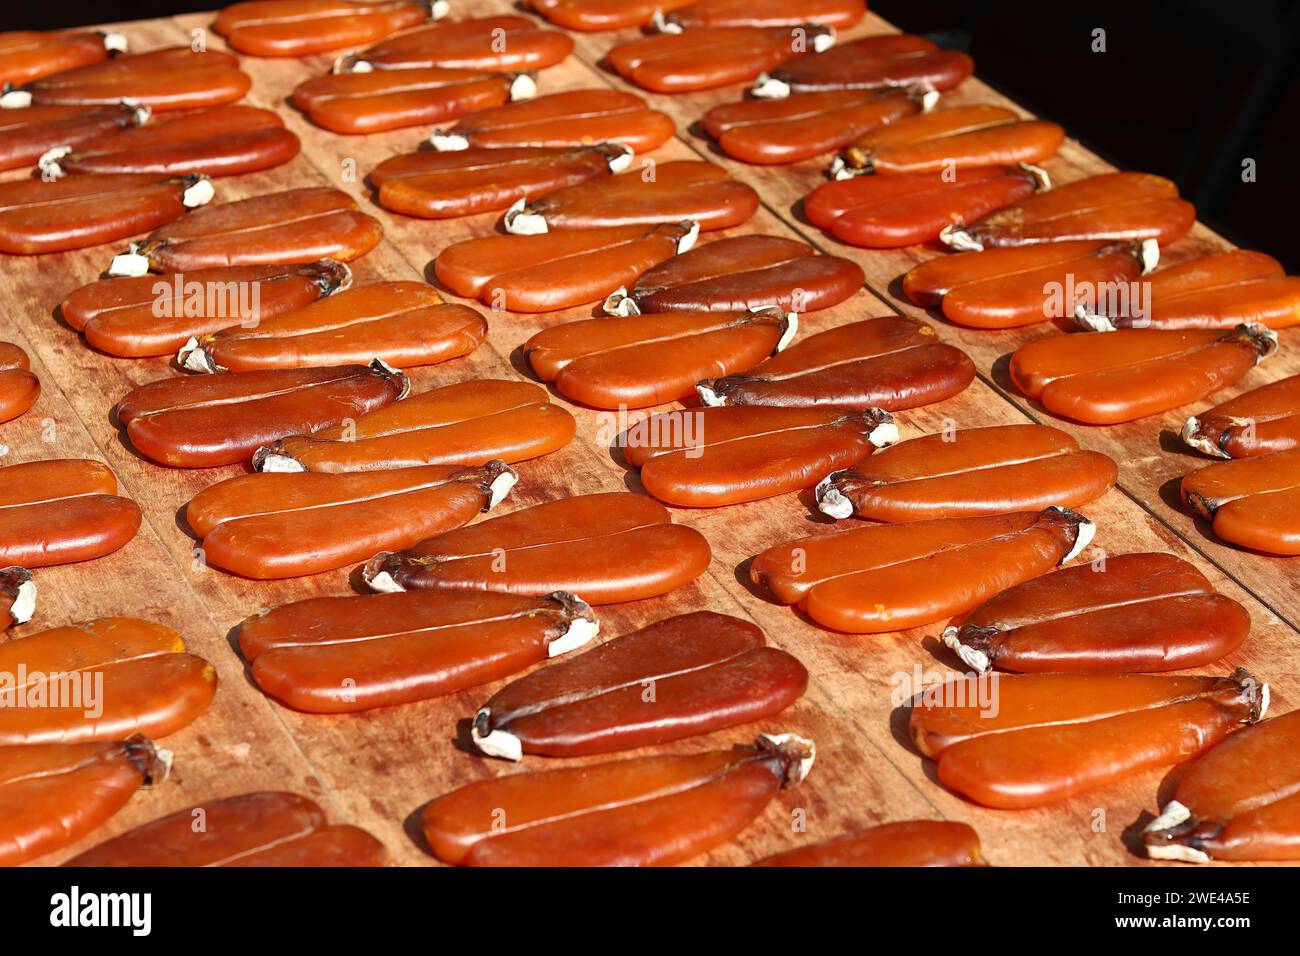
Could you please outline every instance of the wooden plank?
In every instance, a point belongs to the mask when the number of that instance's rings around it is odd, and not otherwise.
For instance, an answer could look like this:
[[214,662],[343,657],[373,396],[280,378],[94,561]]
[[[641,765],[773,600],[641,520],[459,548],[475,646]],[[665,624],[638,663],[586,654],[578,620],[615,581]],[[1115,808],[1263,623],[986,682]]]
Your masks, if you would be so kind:
[[[276,707],[277,719],[290,729],[301,751],[338,798],[344,817],[378,834],[402,863],[429,861],[405,833],[406,817],[425,801],[449,788],[503,767],[465,756],[454,747],[460,720],[470,715],[493,688],[448,699],[352,717],[306,716]],[[165,470],[138,457],[119,437],[107,411],[134,386],[172,373],[167,359],[121,361],[94,354],[66,327],[53,328],[45,306],[28,316],[37,350],[68,371],[69,398],[124,484],[141,503],[148,523],[163,534],[174,566],[170,571],[204,603],[222,636],[252,612],[290,600],[348,590],[348,570],[288,582],[252,583],[209,570],[194,560],[194,543],[178,524],[177,513],[189,498],[212,482],[241,472],[239,467],[198,471]],[[863,780],[878,781],[870,802],[885,804],[889,767],[854,753],[857,729],[836,712],[829,695],[815,706],[812,695],[781,721],[844,755],[824,777],[830,795],[840,780],[847,792],[830,807],[853,807],[848,791],[861,797]],[[622,470],[606,459],[593,440],[599,424],[589,412],[586,438],[542,462],[520,465],[523,480],[511,503],[517,506],[563,496],[572,491],[620,490]],[[378,144],[373,138],[345,140],[347,147],[364,146],[372,153],[331,153],[323,143],[275,171],[218,181],[219,198],[227,200],[295,186],[331,183],[361,191],[359,185],[338,178],[353,158],[362,172],[399,148],[397,136]],[[409,244],[402,250],[389,239],[356,266],[357,280],[420,277],[427,259],[429,228],[439,229],[439,244],[490,230],[491,216],[475,224],[457,223],[454,231],[396,218],[379,209],[393,236],[405,229]],[[489,342],[470,359],[412,373],[416,391],[473,376],[514,377],[508,355],[526,335],[531,319],[519,317],[515,326],[495,321]],[[100,248],[62,256],[56,271],[46,268],[54,259],[15,260],[11,274],[31,282],[31,301],[55,302],[69,291],[68,274],[86,282],[103,267],[111,250]],[[733,604],[713,579],[674,595],[675,606],[619,609],[603,617],[609,635],[624,632],[676,611]],[[299,81],[316,71],[301,64],[266,61],[267,83],[260,72],[252,101],[273,107]],[[900,778],[889,787],[898,813],[931,815],[930,806]],[[314,140],[341,139],[312,128],[295,114],[289,118],[310,148]],[[719,734],[692,746],[729,746],[752,732]],[[238,656],[223,648],[222,659],[239,674]],[[122,814],[114,825],[134,825],[142,820]],[[585,70],[574,64],[575,86],[585,81]],[[818,815],[830,822],[833,808]],[[742,859],[728,847],[732,863]],[[264,61],[247,61],[251,71]],[[574,312],[549,321],[576,317]]]
[[[122,361],[95,354],[50,313],[68,291],[96,275],[114,249],[104,247],[59,256],[4,260],[0,290],[14,306],[15,339],[32,353],[48,389],[38,408],[18,422],[28,430],[52,413],[80,438],[57,452],[104,458],[145,511],[146,528],[119,557],[41,573],[41,616],[23,632],[96,614],[117,613],[186,621],[186,637],[223,672],[217,705],[188,732],[174,736],[180,785],[137,799],[90,843],[196,800],[257,788],[285,788],[324,797],[338,817],[374,831],[401,863],[429,863],[409,820],[427,800],[458,785],[514,769],[461,751],[462,722],[496,685],[438,700],[336,718],[298,714],[265,700],[246,678],[226,635],[244,616],[285,601],[350,590],[348,570],[282,582],[246,582],[203,567],[178,512],[193,493],[241,469],[167,470],[140,459],[120,438],[109,409],[134,385],[173,373],[167,360]],[[953,661],[935,640],[938,626],[892,635],[853,637],[828,633],[758,596],[747,583],[747,562],[755,553],[793,537],[832,530],[801,495],[710,511],[675,510],[674,519],[701,529],[714,547],[714,565],[699,582],[662,598],[599,610],[605,638],[676,613],[705,608],[747,616],[810,668],[809,695],[774,721],[682,742],[671,749],[687,751],[741,742],[756,729],[789,729],[816,740],[819,763],[805,785],[790,791],[736,842],[700,862],[740,864],[806,840],[828,838],[855,826],[924,815],[966,820],[980,830],[990,859],[999,864],[1115,864],[1140,862],[1118,834],[1155,806],[1162,773],[1141,774],[1113,788],[1042,810],[1011,814],[980,809],[945,791],[900,733],[906,689],[953,672]],[[423,130],[347,138],[316,129],[284,102],[296,83],[327,68],[329,57],[305,61],[243,59],[255,82],[250,101],[278,110],[303,141],[303,154],[282,168],[217,182],[220,200],[291,187],[327,183],[357,194],[385,224],[386,240],[355,266],[357,280],[431,278],[430,261],[446,244],[494,230],[494,215],[438,223],[405,219],[373,206],[361,179],[382,158],[413,148]],[[1166,549],[1196,562],[1219,587],[1248,606],[1256,627],[1242,652],[1214,669],[1246,665],[1273,681],[1279,710],[1300,697],[1295,632],[1125,494],[1113,493],[1087,511],[1100,525],[1096,546],[1109,553]],[[579,420],[578,437],[562,452],[518,466],[522,480],[503,510],[569,495],[640,487],[601,440],[609,418],[554,396]],[[493,312],[488,342],[471,357],[412,374],[416,390],[476,376],[527,377],[516,349],[536,329],[593,313],[589,308],[540,317]],[[963,396],[900,416],[906,436],[936,431],[954,422],[964,427],[1026,421],[1025,410],[1008,402],[993,381],[978,381]],[[784,169],[754,180],[768,207],[737,232],[808,233],[789,212],[795,172]],[[610,36],[579,37],[581,56],[541,75],[543,93],[611,82],[591,64]],[[136,50],[182,42],[211,22],[211,14],[125,25]],[[888,289],[874,287],[837,308],[804,317],[804,335],[887,310]],[[656,151],[655,160],[694,158],[701,142],[685,138]],[[26,439],[11,439],[11,425],[0,436],[15,446],[14,460],[54,456]],[[712,94],[667,103],[676,113],[699,115],[711,101]],[[503,12],[506,0],[480,0],[459,8],[472,15]],[[222,747],[237,750],[243,761],[231,777],[221,757]],[[789,832],[795,810],[807,817],[807,834],[797,838]]]
[[[1204,521],[1190,515],[1177,504],[1177,484],[1183,475],[1210,461],[1182,445],[1177,436],[1186,417],[1240,393],[1300,372],[1300,329],[1281,331],[1281,350],[1234,386],[1215,395],[1212,400],[1123,425],[1101,428],[1065,422],[1015,391],[1006,374],[1007,357],[1022,343],[1056,332],[1048,323],[1015,330],[993,331],[966,329],[948,322],[937,309],[926,310],[913,305],[902,295],[898,280],[912,266],[946,252],[941,245],[893,250],[868,250],[846,245],[815,228],[803,218],[801,200],[824,179],[831,156],[785,166],[763,167],[746,164],[728,157],[693,124],[711,107],[740,99],[744,89],[730,88],[683,96],[644,93],[601,64],[604,54],[614,43],[637,36],[636,30],[578,36],[577,55],[596,68],[613,87],[636,91],[676,119],[686,144],[758,189],[769,207],[805,239],[824,251],[856,260],[867,274],[867,286],[894,310],[932,321],[940,330],[941,339],[966,350],[977,364],[981,378],[1034,420],[1066,429],[1085,446],[1106,453],[1121,464],[1120,488],[1292,624],[1300,627],[1300,561],[1255,553],[1218,541]],[[1058,184],[1114,170],[1115,168],[1069,137],[1057,156],[1043,164]],[[1162,264],[1171,264],[1233,247],[1199,222],[1188,236],[1162,251]],[[1032,114],[974,77],[941,98],[940,107],[990,103]],[[841,41],[898,30],[873,13],[843,35]]]
[[[342,807],[302,753],[280,718],[281,710],[246,680],[243,667],[226,642],[226,632],[180,572],[168,541],[177,534],[173,521],[159,522],[146,518],[137,536],[118,552],[95,561],[34,570],[38,603],[33,621],[0,634],[0,642],[21,639],[51,628],[105,616],[132,616],[158,621],[180,632],[189,651],[211,662],[218,674],[218,690],[212,706],[190,726],[159,741],[175,755],[174,770],[164,784],[138,793],[106,827],[42,863],[55,863],[129,827],[196,803],[258,789],[290,789],[311,796],[341,816]],[[50,310],[79,268],[103,258],[104,250],[70,256],[24,259],[4,257],[2,285],[7,317],[0,335],[28,352],[42,385],[41,396],[30,412],[0,427],[0,466],[53,458],[94,459],[108,463],[118,475],[121,494],[136,499],[148,512],[147,487],[115,464],[120,446],[107,419],[110,399],[92,386],[107,379],[112,363],[84,348],[70,330],[55,323]],[[134,36],[163,37],[173,32],[167,25],[131,25]]]

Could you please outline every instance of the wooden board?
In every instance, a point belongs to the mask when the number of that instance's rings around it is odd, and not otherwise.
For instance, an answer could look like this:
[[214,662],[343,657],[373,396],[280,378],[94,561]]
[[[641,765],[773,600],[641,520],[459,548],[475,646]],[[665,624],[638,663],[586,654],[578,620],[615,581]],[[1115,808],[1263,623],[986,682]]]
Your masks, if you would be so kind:
[[[1211,400],[1132,423],[1104,428],[1079,425],[1058,418],[1014,390],[1006,374],[1007,358],[1022,343],[1058,332],[1051,323],[997,332],[968,329],[947,322],[937,309],[923,310],[904,299],[900,287],[901,276],[916,264],[947,252],[941,244],[895,250],[867,250],[843,244],[808,223],[802,212],[802,198],[826,180],[825,171],[832,156],[790,165],[759,167],[731,159],[693,124],[711,107],[741,99],[744,88],[730,88],[685,96],[645,94],[601,63],[604,53],[616,40],[634,39],[636,31],[578,36],[577,55],[593,66],[610,86],[642,93],[656,107],[675,117],[684,141],[703,158],[711,160],[760,191],[768,208],[804,239],[826,252],[858,261],[867,275],[867,288],[885,302],[886,309],[928,319],[941,328],[941,339],[964,349],[975,360],[981,379],[1033,420],[1067,429],[1085,446],[1106,453],[1121,464],[1121,489],[1249,589],[1294,626],[1300,626],[1300,564],[1293,559],[1252,553],[1218,541],[1203,520],[1193,518],[1177,505],[1177,484],[1183,475],[1211,461],[1185,447],[1177,436],[1187,417],[1240,393],[1300,372],[1300,329],[1283,330],[1279,352]],[[1043,164],[1055,184],[1065,183],[1115,169],[1069,137],[1058,154]],[[1161,266],[1233,247],[1199,222],[1187,237],[1161,251]],[[940,99],[940,107],[989,104],[1012,108],[1028,118],[1034,115],[973,77]],[[842,35],[841,40],[898,30],[872,13],[862,23]]]
[[[61,255],[0,259],[0,292],[8,307],[3,337],[30,352],[45,389],[36,409],[0,429],[6,463],[53,457],[94,457],[107,461],[146,516],[140,536],[117,555],[90,564],[38,571],[38,616],[13,636],[109,613],[161,620],[181,631],[192,649],[216,664],[221,681],[215,706],[189,729],[164,741],[176,754],[176,772],[164,786],[142,793],[91,839],[41,862],[58,861],[118,832],[189,804],[254,789],[291,789],[320,799],[334,819],[363,826],[381,838],[398,864],[432,863],[411,820],[428,800],[463,783],[516,769],[465,752],[463,723],[498,684],[435,701],[339,717],[300,715],[265,699],[248,679],[230,635],[241,619],[261,609],[304,597],[351,592],[349,569],[285,582],[248,582],[203,567],[179,512],[195,492],[242,469],[169,470],[143,460],[122,440],[110,410],[134,385],[175,373],[167,359],[122,361],[94,353],[57,317],[57,303],[104,268],[115,249],[108,246]],[[853,637],[828,633],[756,594],[748,583],[749,558],[792,537],[832,530],[802,495],[711,511],[676,510],[673,518],[703,531],[715,550],[712,568],[697,583],[661,598],[598,610],[604,639],[670,615],[705,608],[748,617],[807,666],[812,678],[807,696],[775,720],[683,742],[670,749],[688,751],[743,742],[759,730],[790,730],[816,740],[819,758],[807,782],[787,792],[738,840],[698,861],[728,866],[877,822],[918,817],[956,818],[975,825],[994,864],[1137,865],[1134,834],[1166,795],[1171,774],[1152,772],[1057,806],[1018,813],[983,810],[946,791],[904,737],[906,699],[954,671],[955,660],[936,641],[939,625],[893,635]],[[1122,487],[1086,510],[1100,527],[1092,554],[1164,549],[1195,562],[1220,589],[1248,606],[1255,626],[1244,648],[1213,671],[1244,665],[1272,683],[1279,712],[1300,702],[1300,647],[1294,561],[1264,559],[1217,545],[1152,489],[1196,461],[1159,453],[1153,440],[1182,416],[1106,430],[1073,429],[1083,442],[1122,461]],[[219,201],[305,185],[333,185],[355,194],[386,226],[382,245],[354,265],[357,280],[427,278],[435,254],[451,242],[494,231],[495,215],[432,223],[395,216],[374,204],[362,179],[380,160],[414,148],[428,129],[349,138],[315,128],[285,102],[294,85],[329,68],[330,56],[301,61],[243,59],[254,82],[249,101],[279,111],[304,143],[300,157],[272,171],[216,181]],[[730,163],[687,129],[708,107],[741,95],[735,89],[680,98],[650,97],[678,120],[680,135],[653,155],[656,161],[707,156],[756,186],[765,200],[758,217],[734,232],[796,235],[862,263],[868,288],[840,307],[802,317],[803,335],[866,316],[913,310],[895,296],[892,281],[911,263],[934,252],[871,253],[843,248],[801,222],[796,203],[820,179],[822,162],[766,170]],[[1007,391],[994,366],[1019,340],[1041,332],[977,335],[941,325],[940,336],[969,350],[982,375],[968,391],[944,403],[899,415],[905,438],[941,429],[1050,419]],[[562,452],[517,466],[522,479],[502,511],[574,494],[640,487],[602,440],[611,423],[606,415],[566,403],[579,422],[578,437]],[[471,357],[412,373],[415,390],[473,377],[527,378],[517,349],[537,329],[594,313],[590,307],[540,317],[493,312],[488,341]],[[541,92],[623,83],[596,64],[617,34],[579,36],[577,56],[540,76]],[[119,25],[137,51],[192,41],[197,30],[211,48],[224,48],[205,14]],[[1051,169],[1066,179],[1107,168],[1072,142]],[[460,1],[455,12],[467,16],[506,12],[507,0]],[[995,98],[973,79],[953,102]],[[1252,384],[1283,374],[1285,354],[1247,380]],[[873,17],[849,36],[891,29]],[[1218,239],[1198,230],[1197,242],[1212,246]],[[566,762],[535,760],[523,766],[552,767]]]

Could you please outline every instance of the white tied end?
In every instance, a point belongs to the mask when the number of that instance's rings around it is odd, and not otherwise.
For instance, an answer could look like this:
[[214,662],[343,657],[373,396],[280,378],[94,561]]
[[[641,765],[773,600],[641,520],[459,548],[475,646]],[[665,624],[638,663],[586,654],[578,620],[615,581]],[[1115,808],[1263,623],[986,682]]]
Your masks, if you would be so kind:
[[978,252],[984,250],[983,244],[976,240],[961,226],[955,224],[946,227],[942,230],[939,237],[942,242],[954,249],[961,251],[971,251]]
[[629,147],[623,144],[610,144],[617,146],[620,152],[608,160],[607,165],[611,174],[617,174],[622,173],[629,169],[634,159],[634,151]]
[[1255,365],[1276,353],[1279,347],[1279,337],[1276,331],[1258,323],[1252,322],[1247,322],[1242,325],[1252,336],[1262,341],[1263,347],[1258,353],[1255,360]]
[[434,150],[440,152],[455,152],[467,150],[469,146],[468,138],[462,135],[439,129],[431,134],[428,141]]
[[527,198],[521,198],[507,210],[504,219],[504,226],[507,232],[514,235],[539,235],[548,233],[548,226],[544,217],[528,210]]
[[170,775],[174,762],[174,754],[172,750],[156,746],[154,750],[155,758],[155,767],[145,784],[145,788],[151,788],[164,782]]
[[955,652],[962,662],[981,675],[989,673],[991,669],[991,663],[986,653],[962,644],[959,639],[959,628],[952,626],[947,626],[942,633],[942,642],[951,650]]
[[400,401],[409,395],[411,388],[410,378],[405,373],[378,357],[374,357],[368,364],[369,369],[397,380],[399,384],[399,393],[395,400]]
[[132,243],[126,252],[116,255],[113,259],[107,271],[110,277],[141,277],[148,274],[150,264],[148,258],[138,252],[138,246]]
[[827,169],[826,174],[827,178],[834,181],[843,181],[853,179],[867,171],[858,169],[847,162],[843,156],[837,156]]
[[1221,459],[1232,459],[1230,455],[1214,441],[1207,436],[1200,434],[1201,422],[1197,416],[1190,416],[1184,424],[1180,433],[1181,440],[1190,447],[1208,456]]
[[1158,242],[1153,237],[1141,241],[1139,248],[1139,259],[1142,265],[1142,274],[1148,274],[1156,268],[1160,260],[1160,252]]
[[190,209],[204,206],[214,198],[215,191],[210,179],[206,176],[202,176],[185,190],[182,196],[182,204]]
[[177,353],[177,363],[185,370],[197,373],[216,373],[222,371],[205,348],[202,347],[196,337],[190,337]]
[[9,612],[12,622],[16,625],[28,622],[33,615],[36,607],[37,591],[35,581],[29,577],[18,586]]
[[138,127],[146,125],[150,120],[152,116],[152,108],[147,104],[143,103],[131,98],[123,98],[120,102],[122,107],[132,110],[132,114],[131,121],[132,125]]
[[791,733],[779,734],[758,734],[757,743],[762,750],[782,751],[789,743],[806,750],[806,754],[788,769],[785,786],[793,786],[802,782],[809,774],[815,761],[816,749],[813,741]]
[[843,471],[836,471],[827,476],[818,483],[815,489],[815,497],[819,511],[837,520],[847,519],[853,516],[853,506],[851,501],[834,486],[834,480]]
[[897,443],[901,437],[897,424],[891,419],[879,423],[868,435],[869,442],[877,449],[888,447]]
[[707,407],[721,407],[727,405],[725,397],[717,392],[711,385],[706,382],[701,382],[696,385],[696,391],[703,405]]
[[509,87],[508,97],[510,102],[533,99],[537,94],[538,88],[535,77],[529,73],[518,73],[512,80]]
[[490,717],[490,711],[485,708],[478,712],[471,726],[471,739],[476,748],[485,755],[515,762],[519,761],[523,758],[522,744],[518,737],[503,730],[494,729],[485,734],[480,734],[479,727],[480,720],[486,722]]
[[661,9],[655,9],[652,16],[651,23],[652,27],[656,32],[668,34],[682,34],[683,28],[680,24],[667,20]]
[[332,263],[340,277],[337,286],[329,290],[328,295],[334,295],[340,292],[346,291],[351,288],[354,276],[349,266],[345,263],[330,259],[320,260],[323,263]]
[[548,657],[556,657],[573,651],[589,643],[599,633],[599,623],[593,618],[577,617],[571,623],[565,634],[548,644]]
[[797,313],[793,312],[789,312],[784,315],[785,328],[779,340],[774,349],[773,354],[779,353],[789,346],[797,334],[799,327],[799,322]]
[[296,459],[290,456],[276,453],[266,453],[256,457],[254,463],[256,471],[263,473],[276,473],[289,474],[306,472],[306,468]]
[[762,99],[784,99],[789,97],[791,93],[789,84],[766,73],[762,73],[756,80],[751,90],[751,96]]
[[1021,162],[1019,165],[1021,169],[1029,173],[1035,180],[1039,191],[1046,191],[1051,189],[1052,185],[1050,177],[1046,170],[1038,166],[1029,163]]
[[[1092,541],[1096,532],[1096,526],[1092,521],[1082,517],[1076,528],[1076,538],[1073,546],[1070,550],[1061,560],[1058,564],[1063,565],[1072,560],[1084,551]],[[1058,506],[1051,506],[1053,510],[1064,512],[1068,510]]]
[[[1193,863],[1209,863],[1209,855],[1198,849],[1177,843],[1147,843],[1146,848],[1148,856],[1153,859],[1166,860]],[[1191,818],[1191,812],[1187,807],[1173,799],[1167,804],[1161,814],[1157,817],[1145,828],[1145,832],[1154,833],[1178,827]]]
[[686,220],[681,224],[687,226],[687,231],[678,242],[675,252],[679,255],[690,251],[696,245],[701,229],[699,222],[692,220]]
[[490,511],[503,500],[507,497],[518,481],[518,474],[511,469],[507,469],[492,480],[489,486],[489,499],[483,511]]
[[602,309],[607,315],[621,317],[629,317],[641,314],[639,307],[633,298],[629,294],[625,286],[616,290],[608,296],[602,305]]
[[379,571],[371,574],[368,568],[363,574],[367,585],[374,591],[378,593],[404,593],[405,589],[386,571]]
[[38,167],[41,171],[42,179],[49,181],[60,179],[66,175],[60,164],[61,160],[72,152],[72,147],[68,145],[61,145],[47,150],[38,160]]
[[1109,318],[1088,308],[1086,304],[1080,302],[1076,307],[1074,313],[1074,319],[1079,326],[1093,332],[1111,332],[1116,331],[1116,327]]
[[0,109],[13,109],[26,108],[30,106],[32,101],[32,94],[28,90],[15,89],[3,93],[0,97]]

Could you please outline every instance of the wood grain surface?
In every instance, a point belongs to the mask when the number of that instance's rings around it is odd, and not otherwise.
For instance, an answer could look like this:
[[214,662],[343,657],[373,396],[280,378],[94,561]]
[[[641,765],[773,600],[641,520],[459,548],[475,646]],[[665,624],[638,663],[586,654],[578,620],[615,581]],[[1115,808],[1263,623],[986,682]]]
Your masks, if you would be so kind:
[[[112,417],[112,408],[132,387],[176,373],[170,359],[120,360],[93,352],[58,316],[57,305],[70,291],[96,277],[120,247],[106,246],[30,259],[0,256],[0,292],[5,306],[0,337],[26,348],[45,388],[35,409],[0,428],[4,464],[63,456],[106,461],[145,513],[141,533],[121,552],[96,562],[37,571],[38,615],[10,638],[110,613],[150,618],[179,629],[191,650],[213,662],[221,678],[215,705],[188,729],[164,740],[176,755],[174,773],[164,785],[138,794],[109,824],[79,844],[39,862],[55,863],[115,834],[182,807],[255,789],[294,790],[319,800],[334,821],[356,823],[380,837],[399,864],[433,864],[412,820],[432,797],[485,776],[578,763],[531,758],[518,768],[472,754],[465,720],[501,685],[490,685],[448,698],[339,717],[298,714],[264,697],[249,679],[231,637],[240,620],[264,608],[310,596],[351,593],[359,587],[350,569],[284,582],[251,582],[205,568],[181,513],[188,499],[208,485],[242,471],[239,467],[189,471],[157,467],[129,449]],[[710,511],[675,510],[673,519],[700,529],[714,548],[713,566],[698,582],[664,597],[598,610],[602,640],[677,613],[706,608],[749,618],[809,668],[808,695],[774,720],[681,742],[666,749],[689,751],[744,743],[760,730],[796,732],[817,742],[817,764],[803,785],[786,791],[740,838],[696,862],[732,866],[871,824],[917,817],[963,820],[979,830],[989,862],[1000,865],[1144,865],[1135,836],[1169,793],[1177,772],[1151,772],[1052,807],[1016,812],[984,810],[947,791],[905,737],[906,699],[958,668],[937,638],[941,625],[882,636],[847,636],[827,632],[755,593],[746,574],[753,555],[791,538],[833,530],[804,494]],[[1084,510],[1099,528],[1087,557],[1159,549],[1190,559],[1217,587],[1249,608],[1254,629],[1241,651],[1210,669],[1219,674],[1241,664],[1272,684],[1276,713],[1300,702],[1300,562],[1254,554],[1223,544],[1176,505],[1176,479],[1205,460],[1180,448],[1175,432],[1194,407],[1114,428],[1064,424],[1008,387],[1004,359],[1019,343],[1054,330],[1047,326],[1004,332],[960,330],[931,315],[940,337],[969,351],[980,376],[960,397],[898,415],[904,438],[955,427],[1037,421],[1057,425],[1120,462],[1120,487]],[[405,219],[375,205],[364,175],[386,157],[415,148],[428,128],[351,138],[316,128],[286,102],[296,84],[329,68],[331,56],[295,60],[242,59],[254,82],[248,101],[279,112],[304,145],[294,161],[270,171],[215,181],[219,202],[297,186],[332,185],[351,192],[384,224],[386,239],[353,267],[357,280],[434,279],[430,263],[445,245],[496,230],[495,214],[442,222]],[[822,179],[828,158],[787,167],[751,168],[720,155],[690,125],[712,105],[741,98],[741,87],[681,97],[646,96],[676,119],[680,132],[653,160],[709,158],[759,190],[764,203],[757,217],[733,232],[800,236],[823,250],[858,260],[868,276],[865,290],[836,308],[801,317],[801,336],[861,318],[898,312],[922,315],[898,294],[897,279],[911,264],[942,252],[929,248],[876,253],[842,246],[802,221],[799,200]],[[605,441],[610,418],[551,394],[578,417],[578,435],[562,452],[517,466],[522,480],[498,513],[568,495],[641,488]],[[589,307],[540,317],[493,311],[488,341],[471,356],[411,373],[415,391],[472,377],[531,378],[518,347],[540,328],[596,313]],[[626,84],[599,64],[604,51],[628,33],[578,35],[576,56],[539,76],[540,92]],[[119,25],[136,52],[203,39],[210,48],[225,48],[206,13]],[[1067,181],[1111,168],[1072,139],[1047,166],[1056,181]],[[1294,330],[1282,333],[1282,350],[1240,382],[1237,392],[1298,371]],[[1168,262],[1227,245],[1200,226],[1167,252]],[[1007,102],[973,78],[944,103]],[[508,0],[454,0],[457,17],[508,12]],[[893,30],[871,15],[849,37]]]

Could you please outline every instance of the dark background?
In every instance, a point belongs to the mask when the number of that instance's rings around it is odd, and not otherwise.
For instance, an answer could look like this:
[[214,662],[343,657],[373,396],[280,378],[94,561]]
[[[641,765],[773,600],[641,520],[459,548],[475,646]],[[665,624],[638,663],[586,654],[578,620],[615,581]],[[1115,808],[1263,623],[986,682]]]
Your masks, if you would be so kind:
[[[1177,182],[1183,195],[1196,205],[1200,219],[1239,245],[1273,254],[1293,273],[1300,272],[1300,32],[1300,0],[1083,0],[994,0],[984,3],[961,0],[870,0],[871,9],[899,27],[966,50],[975,58],[978,77],[1040,116],[1061,123],[1070,134],[1119,167],[1162,174]],[[1098,28],[1106,30],[1106,53],[1092,53],[1092,32]],[[1242,182],[1242,161],[1256,160],[1256,182]]]
[[[1038,114],[1063,124],[1070,134],[1120,167],[1168,175],[1197,206],[1200,219],[1241,246],[1268,252],[1286,263],[1289,272],[1300,273],[1300,4],[1300,0],[1085,0],[988,0],[870,0],[872,9],[901,28],[971,52],[979,77]],[[41,29],[150,17],[213,8],[220,0],[138,0],[119,4],[78,0],[38,3],[4,0],[0,29]],[[1106,53],[1092,53],[1092,32],[1106,30]],[[1242,160],[1256,161],[1256,182],[1242,182]]]

